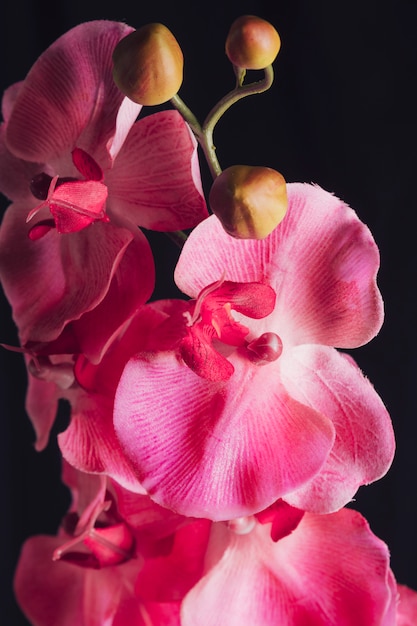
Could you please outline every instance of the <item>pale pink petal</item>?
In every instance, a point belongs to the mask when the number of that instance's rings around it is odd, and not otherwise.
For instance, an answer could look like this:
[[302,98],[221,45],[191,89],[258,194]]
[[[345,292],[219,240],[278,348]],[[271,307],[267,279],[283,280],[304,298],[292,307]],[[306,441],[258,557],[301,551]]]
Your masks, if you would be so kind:
[[137,478],[115,435],[112,419],[112,411],[113,407],[112,398],[104,395],[88,394],[79,389],[73,392],[71,420],[67,429],[58,435],[58,443],[65,460],[80,471],[109,475],[126,488],[137,493],[145,493]]
[[181,626],[240,626],[245,623],[261,626],[395,626],[396,585],[389,567],[389,554],[386,545],[371,533],[367,523],[357,512],[342,509],[336,514],[321,516],[306,514],[294,532],[276,543],[271,542],[267,526],[258,525],[247,535],[238,535],[215,532],[207,557],[209,561],[211,551],[219,553],[219,543],[224,549],[223,555],[184,599],[181,614]]
[[115,133],[107,143],[107,149],[110,157],[113,162],[120,150],[125,140],[142,108],[142,105],[137,104],[125,96],[118,111],[116,119],[116,126]]
[[375,282],[379,261],[378,250],[369,231],[359,220],[353,210],[331,194],[315,186],[293,183],[288,185],[289,206],[285,219],[266,239],[260,241],[235,239],[226,234],[215,216],[207,219],[192,232],[184,247],[175,272],[175,280],[180,289],[194,299],[206,285],[218,281],[221,276],[226,280],[241,282],[261,281],[270,284],[277,294],[276,310],[271,319],[275,328],[268,328],[290,343],[320,343],[339,347],[352,348],[367,342],[377,333],[382,323],[383,311],[381,298]]
[[284,498],[291,504],[302,509],[320,513],[335,511],[349,502],[360,486],[378,480],[387,472],[393,460],[395,445],[394,433],[389,415],[382,401],[370,383],[351,359],[330,348],[307,345],[294,348],[281,357],[281,381],[291,397],[324,415],[333,422],[336,432],[336,438],[332,450],[320,472],[299,489]]
[[216,519],[227,519],[259,511],[314,476],[323,464],[333,444],[334,431],[329,419],[290,398],[279,382],[279,365],[273,363],[264,368],[251,365],[239,357],[233,360],[235,370],[233,386],[226,383],[213,384],[197,376],[171,354],[164,353],[157,355],[147,354],[129,361],[124,372],[116,395],[114,420],[116,432],[126,453],[136,470],[140,482],[156,502],[186,515]]
[[192,163],[197,150],[196,142],[192,138],[186,124],[177,111],[163,111],[139,120],[133,127],[119,153],[112,169],[106,173],[106,183],[109,188],[109,199],[108,211],[121,216],[132,223],[154,230],[171,231],[193,227],[208,216],[202,190],[199,172]]
[[102,20],[81,24],[69,31],[52,44],[39,58],[30,71],[18,95],[8,122],[7,135],[8,146],[15,155],[29,161],[48,162],[65,152],[69,152],[77,145],[96,157],[98,148],[102,147],[104,153],[106,142],[114,135],[117,113],[123,99],[112,78],[112,52],[118,41],[133,30],[125,24]]
[[396,585],[399,593],[399,599],[397,609],[397,617],[396,626],[415,626],[417,623],[417,592],[404,585]]

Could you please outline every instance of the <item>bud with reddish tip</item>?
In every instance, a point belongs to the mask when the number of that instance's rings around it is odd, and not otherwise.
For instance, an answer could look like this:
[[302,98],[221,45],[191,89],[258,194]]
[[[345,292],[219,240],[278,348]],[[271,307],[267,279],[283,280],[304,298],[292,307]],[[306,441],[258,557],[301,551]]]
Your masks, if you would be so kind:
[[267,21],[255,16],[247,15],[238,18],[233,22],[226,40],[226,53],[230,61],[236,66],[243,69],[258,70],[264,69],[273,63],[280,49],[281,43],[279,35],[275,28]]
[[277,171],[267,167],[236,165],[226,169],[215,179],[209,194],[209,200],[212,211],[220,220],[226,232],[234,237],[242,239],[262,239],[268,236],[284,218],[287,208],[287,199],[286,182],[282,175]]
[[162,24],[156,23],[151,23],[129,34],[118,43],[113,53],[113,78],[119,89],[129,98],[139,104],[150,106],[161,104],[169,100],[178,92],[183,80],[183,56],[180,46],[169,29]]

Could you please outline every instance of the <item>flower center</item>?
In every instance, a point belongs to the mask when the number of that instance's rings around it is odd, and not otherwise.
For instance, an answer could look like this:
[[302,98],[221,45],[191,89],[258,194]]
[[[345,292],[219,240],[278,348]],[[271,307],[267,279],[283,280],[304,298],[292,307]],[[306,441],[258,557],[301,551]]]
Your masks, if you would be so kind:
[[103,173],[100,167],[89,154],[79,148],[75,148],[72,153],[73,163],[85,180],[68,177],[50,176],[43,172],[37,175],[30,183],[30,189],[33,195],[43,201],[29,212],[26,221],[31,221],[43,207],[48,206],[54,220],[44,220],[36,224],[29,232],[29,237],[34,240],[38,239],[46,234],[52,228],[56,228],[59,233],[72,233],[83,229],[95,221],[110,221],[105,211],[108,192],[106,185],[102,183]]
[[193,312],[184,313],[187,321],[187,333],[180,343],[180,354],[184,362],[198,375],[212,381],[228,380],[235,370],[225,354],[232,348],[238,348],[253,364],[262,365],[276,360],[282,352],[282,341],[275,333],[269,332],[248,342],[246,338],[250,331],[248,327],[235,320],[232,314],[233,310],[253,319],[260,319],[270,314],[274,310],[276,296],[274,290],[268,285],[261,283],[236,283],[222,279],[209,285],[201,291],[195,303]]

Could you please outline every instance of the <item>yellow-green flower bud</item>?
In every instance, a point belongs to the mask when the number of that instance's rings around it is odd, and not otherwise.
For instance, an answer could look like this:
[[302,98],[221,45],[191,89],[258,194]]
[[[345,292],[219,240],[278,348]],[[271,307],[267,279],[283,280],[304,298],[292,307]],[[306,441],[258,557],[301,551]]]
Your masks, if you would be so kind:
[[129,34],[118,43],[113,53],[113,74],[114,80],[119,89],[129,98],[137,103],[149,106],[161,104],[167,101],[177,94],[183,79],[183,56],[180,46],[169,29],[162,24],[156,23],[151,23]]
[[284,218],[287,208],[287,195],[285,178],[278,172],[270,168],[257,166],[234,165],[226,169],[215,179],[210,191],[209,198],[210,206],[214,214],[218,217],[227,233],[236,238],[245,239],[262,239],[268,236]]
[[280,49],[281,43],[279,35],[275,28],[267,21],[255,16],[247,15],[238,18],[233,22],[226,40],[226,53],[230,61],[236,66],[243,69],[256,70],[264,69],[273,63]]

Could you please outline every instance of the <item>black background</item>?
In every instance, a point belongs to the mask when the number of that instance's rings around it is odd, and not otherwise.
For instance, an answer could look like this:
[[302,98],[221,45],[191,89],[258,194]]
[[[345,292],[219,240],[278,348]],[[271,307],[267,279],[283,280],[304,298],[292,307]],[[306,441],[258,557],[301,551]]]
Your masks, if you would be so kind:
[[[180,94],[201,121],[214,103],[234,85],[234,73],[224,53],[224,41],[232,21],[241,14],[256,14],[272,22],[282,36],[282,49],[275,64],[276,80],[270,92],[241,101],[224,116],[214,135],[222,168],[237,163],[264,165],[280,170],[288,181],[315,182],[348,202],[372,231],[382,253],[379,283],[386,304],[386,320],[380,335],[367,346],[353,352],[356,359],[375,386],[391,412],[397,439],[397,454],[390,473],[378,483],[361,489],[353,505],[365,514],[374,532],[388,543],[392,556],[392,567],[399,582],[417,588],[417,416],[416,287],[417,269],[415,169],[416,165],[416,40],[417,4],[415,0],[336,2],[332,0],[285,0],[265,2],[162,2],[74,0],[69,1],[9,0],[0,15],[0,90],[23,78],[38,55],[59,36],[78,23],[93,19],[110,19],[124,21],[135,27],[154,21],[163,22],[173,31],[185,55],[185,78]],[[56,433],[66,425],[64,413],[57,422],[49,448],[40,454],[33,451],[33,432],[24,411],[25,375],[21,356],[1,350],[0,355],[0,485],[0,570],[0,622],[2,626],[22,626],[27,624],[14,603],[11,588],[12,573],[21,543],[30,534],[54,532],[68,503],[68,494],[59,485],[59,459],[54,441]],[[153,236],[160,284],[155,296],[175,294],[170,278],[177,251],[164,236]],[[16,337],[7,302],[1,298],[0,342],[16,343]]]

